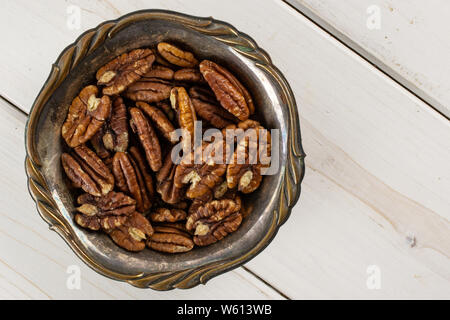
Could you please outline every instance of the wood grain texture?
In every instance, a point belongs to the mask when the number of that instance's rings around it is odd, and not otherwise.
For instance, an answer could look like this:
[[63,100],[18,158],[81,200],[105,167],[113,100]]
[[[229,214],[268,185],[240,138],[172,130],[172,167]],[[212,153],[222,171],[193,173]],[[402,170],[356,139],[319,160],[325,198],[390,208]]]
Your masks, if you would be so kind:
[[[1,205],[0,212],[0,299],[33,298],[58,299],[169,299],[283,299],[279,294],[243,269],[237,269],[219,278],[212,279],[207,286],[200,286],[190,290],[179,290],[168,292],[159,292],[134,288],[127,284],[110,280],[98,274],[84,265],[57,234],[49,230],[36,211],[34,203],[28,193],[23,165],[25,152],[22,146],[24,142],[24,129],[26,117],[0,98],[1,125],[0,129],[1,141],[0,168],[1,187],[0,200]],[[79,266],[81,273],[81,290],[69,290],[65,284],[70,274],[66,271],[72,265]]]
[[[344,1],[322,0],[286,0],[316,22],[390,75],[448,117],[450,117],[450,86],[449,82],[450,64],[447,60],[445,55],[450,49],[450,43],[447,39],[446,31],[449,27],[450,2],[445,0],[434,0],[425,2],[421,0],[400,1],[386,0],[350,0]],[[374,15],[373,6],[379,10],[380,24],[380,29],[371,29],[367,27],[367,20]]]
[[[7,81],[0,82],[0,93],[27,111],[58,53],[83,30],[131,11],[146,8],[164,8],[224,20],[250,35],[266,50],[291,84],[299,105],[307,168],[299,204],[295,207],[289,220],[281,229],[274,241],[264,252],[245,266],[291,298],[450,298],[450,200],[447,193],[450,188],[450,126],[447,120],[284,3],[270,0],[259,1],[257,7],[252,0],[241,0],[238,7],[225,2],[201,0],[191,1],[161,1],[75,1],[82,9],[82,30],[72,31],[65,28],[65,3],[49,5],[16,1],[7,5],[7,14],[22,14],[34,21],[33,27],[23,26],[15,37],[7,36],[8,50],[17,52],[16,63],[1,67]],[[28,202],[18,202],[11,209],[27,216],[36,237],[54,239],[51,250],[36,265],[42,268],[56,268],[59,261],[78,261],[61,240],[49,231],[34,210],[31,199],[16,187],[6,186],[12,190],[3,200],[9,204],[10,197],[26,198]],[[100,292],[134,291],[100,276],[90,274],[97,288],[90,289],[93,296],[103,296]],[[206,287],[205,296],[222,290],[223,295],[241,282],[230,282],[236,271],[212,280]],[[379,266],[381,273],[381,289],[372,291],[367,288],[367,268],[370,264]],[[0,294],[19,296],[21,291],[10,286],[15,283],[4,270]],[[18,173],[17,185],[26,183],[22,165],[5,157],[0,159]],[[7,262],[13,269],[25,262],[25,257],[9,256]],[[13,234],[28,234],[31,230],[14,228],[5,229]],[[183,292],[175,291],[158,297],[187,297]],[[56,294],[53,283],[45,287],[42,292]],[[31,45],[37,49],[33,52],[19,50]],[[200,296],[205,288],[189,291]],[[33,274],[22,271],[27,279],[33,279]],[[222,282],[230,285],[219,289]],[[18,243],[14,250],[22,250]]]

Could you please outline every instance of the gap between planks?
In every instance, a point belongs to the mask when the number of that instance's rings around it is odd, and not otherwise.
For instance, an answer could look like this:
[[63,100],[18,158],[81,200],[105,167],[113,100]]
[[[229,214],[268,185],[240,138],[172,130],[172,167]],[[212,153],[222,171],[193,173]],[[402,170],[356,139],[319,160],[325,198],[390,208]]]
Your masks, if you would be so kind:
[[[279,289],[277,288],[269,282],[264,279],[257,274],[246,267],[244,266],[239,267],[246,272],[258,281],[262,282],[263,284],[278,294],[285,299],[290,300],[292,299],[289,297]],[[8,99],[2,95],[0,95],[0,100],[2,100],[13,109],[17,111],[26,118],[24,122],[24,126],[29,115],[22,109]]]
[[7,105],[14,109],[23,115],[28,118],[28,114],[22,109],[20,108],[11,101],[2,95],[0,95],[0,99],[5,101]]
[[280,0],[283,2],[326,33],[331,37],[343,45],[375,68],[425,104],[447,120],[450,120],[450,116],[441,111],[446,109],[440,103],[430,96],[424,91],[416,86],[411,82],[403,77],[397,72],[358,44],[345,35],[340,31],[311,10],[309,8],[294,0]]

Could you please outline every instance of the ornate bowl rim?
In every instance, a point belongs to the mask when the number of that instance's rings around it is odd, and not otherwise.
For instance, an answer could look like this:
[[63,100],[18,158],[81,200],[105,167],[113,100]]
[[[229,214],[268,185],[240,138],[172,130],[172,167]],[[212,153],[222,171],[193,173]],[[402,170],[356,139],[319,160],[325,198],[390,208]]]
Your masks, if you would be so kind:
[[[71,44],[64,49],[55,62],[47,79],[34,102],[28,117],[25,133],[25,143],[26,151],[25,166],[29,191],[43,220],[49,224],[50,229],[58,233],[83,262],[100,274],[119,281],[125,281],[137,287],[159,290],[170,290],[176,288],[191,288],[201,283],[204,284],[213,277],[240,266],[256,256],[273,240],[279,228],[288,218],[300,195],[300,186],[305,170],[304,159],[305,155],[302,148],[297,107],[293,93],[287,81],[280,71],[273,64],[268,54],[256,44],[252,38],[225,22],[208,17],[197,17],[172,11],[151,9],[135,11],[113,20],[106,21],[95,27],[84,32]],[[75,66],[87,55],[103,44],[106,39],[114,36],[119,30],[132,24],[146,19],[154,19],[175,22],[224,43],[240,54],[253,61],[256,66],[267,73],[279,87],[288,112],[287,135],[287,158],[278,199],[278,205],[274,208],[271,224],[261,241],[249,251],[237,258],[225,259],[201,266],[173,272],[158,272],[149,274],[141,273],[132,275],[118,273],[103,266],[97,262],[88,254],[75,236],[71,227],[59,211],[41,171],[41,163],[35,145],[35,133],[40,114],[49,99]]]

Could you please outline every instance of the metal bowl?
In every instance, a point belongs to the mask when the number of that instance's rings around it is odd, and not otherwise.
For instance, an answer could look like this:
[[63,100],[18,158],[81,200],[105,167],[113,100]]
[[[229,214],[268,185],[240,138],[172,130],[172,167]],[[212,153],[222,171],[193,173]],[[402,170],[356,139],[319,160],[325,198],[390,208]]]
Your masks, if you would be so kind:
[[[108,21],[84,33],[62,52],[53,66],[50,75],[35,101],[29,116],[26,131],[26,168],[30,192],[41,216],[67,243],[86,264],[96,271],[110,278],[127,282],[138,287],[148,287],[158,290],[193,287],[248,261],[262,251],[274,237],[280,227],[287,219],[299,196],[304,166],[297,109],[294,97],[288,83],[278,69],[273,65],[269,56],[248,36],[238,31],[230,24],[209,18],[201,18],[168,11],[145,10],[131,13],[113,21]],[[63,145],[60,130],[70,104],[82,87],[94,82],[96,70],[115,57],[134,48],[151,46],[160,41],[179,43],[193,51],[198,58],[212,59],[226,66],[240,79],[252,94],[260,117],[267,127],[279,129],[279,148],[273,152],[278,154],[280,165],[276,174],[264,177],[261,187],[246,200],[252,212],[244,220],[239,229],[221,241],[209,246],[195,249],[187,253],[171,255],[148,250],[137,253],[130,253],[118,247],[104,234],[90,232],[80,228],[73,222],[74,200],[65,183],[60,162]]]

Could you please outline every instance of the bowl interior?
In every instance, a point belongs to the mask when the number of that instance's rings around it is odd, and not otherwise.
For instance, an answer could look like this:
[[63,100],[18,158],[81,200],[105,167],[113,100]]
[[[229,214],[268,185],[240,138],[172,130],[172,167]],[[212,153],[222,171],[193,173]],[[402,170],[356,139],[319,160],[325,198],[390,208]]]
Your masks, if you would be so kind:
[[[200,266],[220,260],[237,258],[252,249],[265,235],[273,219],[273,212],[277,203],[280,185],[285,166],[287,137],[287,111],[280,94],[280,89],[267,73],[252,61],[236,51],[226,44],[212,37],[187,28],[179,23],[156,19],[136,22],[122,29],[111,38],[107,38],[104,44],[87,56],[73,69],[47,102],[40,115],[35,133],[36,149],[42,164],[42,172],[62,215],[71,225],[74,235],[93,260],[111,270],[126,274],[149,273],[181,270]],[[278,129],[278,147],[273,149],[273,159],[278,159],[279,164],[275,174],[264,177],[262,184],[258,190],[245,198],[246,207],[252,212],[246,217],[238,230],[215,244],[193,250],[187,253],[171,255],[148,250],[137,253],[130,253],[116,246],[107,235],[88,231],[79,227],[73,222],[74,198],[67,185],[59,158],[65,148],[60,133],[61,126],[65,119],[69,105],[83,87],[89,84],[95,84],[95,73],[103,65],[115,57],[134,48],[152,46],[161,41],[165,41],[175,43],[193,52],[199,60],[208,59],[223,65],[235,74],[249,90],[253,97],[258,115],[267,128]]]

